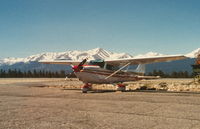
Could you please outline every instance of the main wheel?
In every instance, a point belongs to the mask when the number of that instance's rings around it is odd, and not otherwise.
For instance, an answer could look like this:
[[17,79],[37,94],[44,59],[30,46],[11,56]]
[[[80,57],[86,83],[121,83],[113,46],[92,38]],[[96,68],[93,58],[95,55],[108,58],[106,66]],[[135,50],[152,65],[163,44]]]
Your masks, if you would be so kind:
[[87,84],[83,85],[82,89],[81,87],[82,93],[88,93],[86,92],[92,90],[92,84],[86,83]]
[[82,93],[87,93],[87,92],[89,89],[90,88],[83,87],[82,89]]
[[200,83],[200,75],[196,75],[194,78],[194,81]]
[[82,93],[87,93],[87,91],[82,91]]

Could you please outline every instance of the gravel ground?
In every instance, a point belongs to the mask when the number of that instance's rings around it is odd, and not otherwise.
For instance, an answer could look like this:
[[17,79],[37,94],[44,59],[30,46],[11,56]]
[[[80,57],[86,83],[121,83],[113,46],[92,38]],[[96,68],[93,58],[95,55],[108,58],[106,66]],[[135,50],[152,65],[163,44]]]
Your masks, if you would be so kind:
[[[100,128],[111,129],[154,129],[200,129],[200,92],[173,92],[154,90],[156,91],[141,91],[119,92],[99,92],[100,90],[86,94],[82,94],[79,89],[82,83],[75,79],[63,81],[63,79],[0,79],[0,129],[66,129],[70,128],[75,129],[96,129]],[[173,79],[172,82],[180,82],[182,83],[187,80],[180,80]],[[95,89],[102,88],[101,86],[95,85]],[[154,81],[156,82],[163,82],[163,80]],[[109,85],[107,89],[111,88]],[[105,85],[102,86],[106,89]]]

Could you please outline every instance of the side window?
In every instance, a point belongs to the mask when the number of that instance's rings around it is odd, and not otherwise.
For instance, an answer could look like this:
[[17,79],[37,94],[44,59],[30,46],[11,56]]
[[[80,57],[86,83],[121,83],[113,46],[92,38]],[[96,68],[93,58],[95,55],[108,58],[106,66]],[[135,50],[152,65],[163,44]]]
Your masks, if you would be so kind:
[[100,66],[102,69],[104,66],[105,62],[97,62],[96,65]]
[[93,60],[95,61],[90,61],[89,65],[97,65],[101,67],[102,69],[104,67],[105,63],[104,61],[100,60]]
[[117,70],[120,69],[116,66],[111,65],[107,64],[106,69],[111,70]]

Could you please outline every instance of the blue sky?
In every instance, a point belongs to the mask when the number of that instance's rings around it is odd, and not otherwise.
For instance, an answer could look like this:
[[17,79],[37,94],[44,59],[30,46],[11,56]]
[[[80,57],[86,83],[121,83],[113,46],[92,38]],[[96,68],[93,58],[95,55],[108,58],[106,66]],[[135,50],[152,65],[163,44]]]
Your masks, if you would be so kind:
[[11,57],[23,57],[44,52],[59,52],[71,50],[88,50],[93,48],[100,47],[110,51],[119,52],[126,52],[134,55],[144,53],[151,51],[166,54],[172,54],[187,53],[195,49],[200,47],[200,0],[0,0],[0,58]]

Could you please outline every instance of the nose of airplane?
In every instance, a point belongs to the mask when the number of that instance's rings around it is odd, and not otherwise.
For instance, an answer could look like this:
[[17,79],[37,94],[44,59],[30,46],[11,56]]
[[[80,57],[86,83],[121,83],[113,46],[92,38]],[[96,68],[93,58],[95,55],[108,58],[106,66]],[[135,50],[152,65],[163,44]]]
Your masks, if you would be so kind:
[[81,70],[80,66],[76,66],[78,65],[74,66],[71,68],[75,71],[73,72],[79,72]]
[[80,64],[72,67],[72,69],[75,71],[73,72],[78,72],[83,69],[83,65],[86,63],[87,59],[86,57],[81,63],[80,61]]

